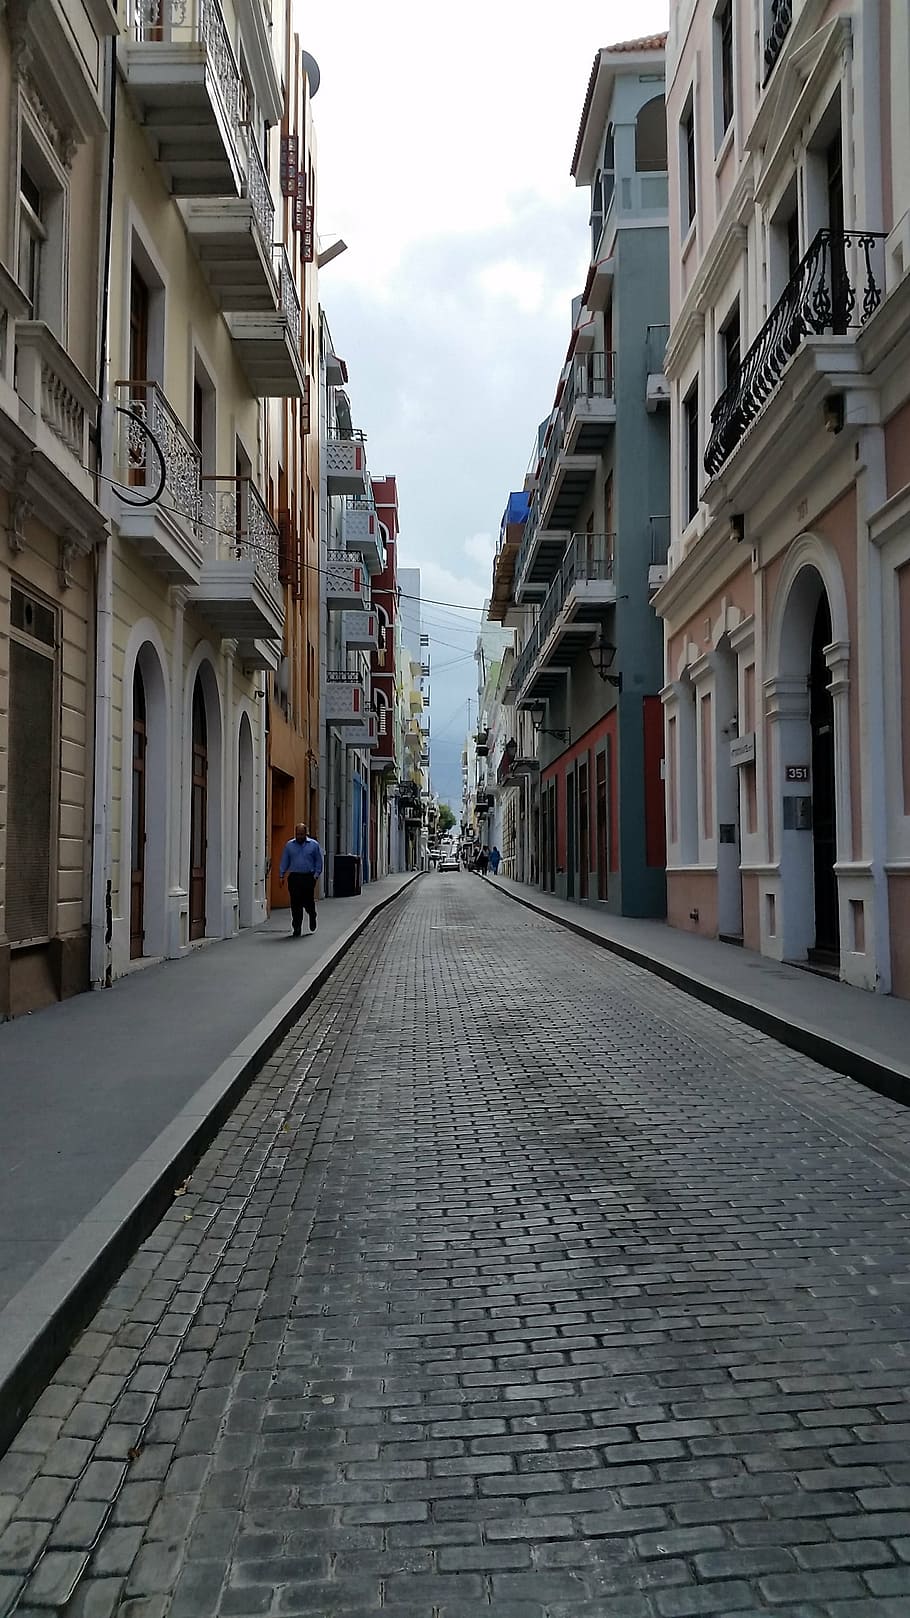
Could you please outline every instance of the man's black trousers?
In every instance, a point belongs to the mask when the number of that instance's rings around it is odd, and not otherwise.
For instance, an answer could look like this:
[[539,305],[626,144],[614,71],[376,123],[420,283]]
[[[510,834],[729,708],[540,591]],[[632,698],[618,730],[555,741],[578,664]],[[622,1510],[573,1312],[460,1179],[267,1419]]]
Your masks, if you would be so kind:
[[306,911],[312,927],[316,917],[315,894],[316,877],[311,873],[299,873],[291,872],[288,876],[288,887],[291,907],[293,931],[300,932],[304,910]]

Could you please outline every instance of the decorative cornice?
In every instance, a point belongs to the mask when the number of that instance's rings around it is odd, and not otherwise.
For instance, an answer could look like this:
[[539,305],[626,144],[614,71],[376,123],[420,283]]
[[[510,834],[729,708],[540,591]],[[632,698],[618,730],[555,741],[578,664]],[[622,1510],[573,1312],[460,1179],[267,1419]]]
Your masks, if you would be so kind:
[[72,565],[79,554],[84,554],[83,550],[74,531],[67,528],[60,534],[58,542],[58,582],[61,590],[67,590],[74,584],[75,580],[72,571]]

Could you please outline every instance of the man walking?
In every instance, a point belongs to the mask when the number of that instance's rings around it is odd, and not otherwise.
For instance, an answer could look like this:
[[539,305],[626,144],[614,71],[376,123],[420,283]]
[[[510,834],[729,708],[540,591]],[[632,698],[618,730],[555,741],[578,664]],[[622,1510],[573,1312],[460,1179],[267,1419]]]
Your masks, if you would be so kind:
[[317,926],[315,895],[316,883],[323,870],[323,854],[318,841],[310,838],[305,823],[297,823],[295,835],[286,845],[281,857],[279,875],[282,885],[287,877],[291,909],[293,937],[300,937],[304,910],[309,914],[309,931],[314,932]]

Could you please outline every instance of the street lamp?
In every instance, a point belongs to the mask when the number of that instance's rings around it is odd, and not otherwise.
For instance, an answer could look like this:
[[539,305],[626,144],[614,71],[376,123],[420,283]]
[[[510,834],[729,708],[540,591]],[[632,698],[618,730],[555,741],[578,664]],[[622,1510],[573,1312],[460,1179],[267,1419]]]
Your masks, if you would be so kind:
[[611,672],[616,655],[617,648],[614,644],[608,641],[604,635],[600,634],[590,648],[591,656],[594,667],[601,680],[611,685],[618,691],[622,690],[622,673],[615,674]]
[[536,732],[566,742],[570,741],[570,731],[566,729],[552,729],[544,726],[543,721],[547,711],[546,705],[541,703],[530,706],[528,710],[531,723]]

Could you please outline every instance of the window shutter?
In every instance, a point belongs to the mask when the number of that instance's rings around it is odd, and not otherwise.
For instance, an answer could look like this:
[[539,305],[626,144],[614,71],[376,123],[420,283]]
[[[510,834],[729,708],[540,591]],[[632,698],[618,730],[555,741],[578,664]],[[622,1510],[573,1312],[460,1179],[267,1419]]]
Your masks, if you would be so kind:
[[13,638],[10,642],[8,811],[6,877],[7,938],[15,944],[49,937],[50,873],[53,823],[55,659]]

